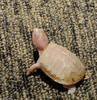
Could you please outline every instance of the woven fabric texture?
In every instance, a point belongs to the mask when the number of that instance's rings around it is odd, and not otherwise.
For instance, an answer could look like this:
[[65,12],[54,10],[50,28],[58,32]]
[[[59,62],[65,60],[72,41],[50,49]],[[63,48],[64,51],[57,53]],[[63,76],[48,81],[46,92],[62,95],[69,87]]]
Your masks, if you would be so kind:
[[[0,100],[97,100],[97,0],[0,0]],[[32,37],[33,29],[36,28],[43,28],[48,37],[49,41],[52,41],[65,47],[78,56],[82,59],[83,59],[86,65],[86,75],[89,77],[85,80],[83,80],[77,84],[76,83],[77,88],[74,94],[70,95],[68,95],[67,90],[60,84],[56,83],[46,76],[42,71],[38,69],[36,70],[28,76],[26,76],[26,72],[29,67],[37,61],[38,57],[38,53],[36,48],[33,44],[32,41]]]

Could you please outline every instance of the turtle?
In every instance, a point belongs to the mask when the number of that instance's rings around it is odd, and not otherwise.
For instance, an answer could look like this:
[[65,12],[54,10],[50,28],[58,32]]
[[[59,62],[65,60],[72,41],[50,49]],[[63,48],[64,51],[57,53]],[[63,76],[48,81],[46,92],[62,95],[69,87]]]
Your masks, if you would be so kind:
[[68,89],[68,94],[72,94],[74,93],[76,89],[76,85],[75,84],[82,80],[85,75],[86,69],[86,67],[84,61],[77,56],[66,48],[51,41],[52,42],[48,42],[48,38],[43,29],[39,28],[35,28],[33,31],[32,40],[34,45],[36,46],[39,53],[39,58],[36,63],[31,66],[27,71],[27,75],[28,75],[36,69],[40,69],[49,77],[56,82],[63,85],[63,87]]

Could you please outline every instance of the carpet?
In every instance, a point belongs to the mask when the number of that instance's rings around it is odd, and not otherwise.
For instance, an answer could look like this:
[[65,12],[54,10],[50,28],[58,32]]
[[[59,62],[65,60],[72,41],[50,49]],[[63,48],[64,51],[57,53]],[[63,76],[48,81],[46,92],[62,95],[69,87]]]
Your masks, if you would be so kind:
[[[1,0],[0,3],[0,100],[97,100],[97,1],[95,0]],[[69,50],[74,53],[81,58],[85,62],[86,66],[86,73],[89,77],[89,78],[80,82],[76,84],[77,88],[74,94],[71,95],[67,94],[67,89],[63,88],[64,87],[60,84],[56,83],[46,76],[42,71],[38,69],[36,70],[28,76],[26,76],[26,72],[29,67],[37,61],[38,57],[38,53],[36,48],[33,44],[32,41],[32,37],[33,29],[36,28],[43,28],[48,37],[49,41],[52,41],[65,47]]]

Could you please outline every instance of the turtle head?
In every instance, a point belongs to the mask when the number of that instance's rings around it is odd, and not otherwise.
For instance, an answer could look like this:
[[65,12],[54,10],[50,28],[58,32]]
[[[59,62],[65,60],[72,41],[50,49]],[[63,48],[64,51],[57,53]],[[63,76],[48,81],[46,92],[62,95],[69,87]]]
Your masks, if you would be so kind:
[[32,39],[33,43],[37,48],[40,52],[41,51],[44,50],[44,49],[48,43],[48,39],[46,34],[45,34],[43,29],[41,29],[35,28],[33,31]]

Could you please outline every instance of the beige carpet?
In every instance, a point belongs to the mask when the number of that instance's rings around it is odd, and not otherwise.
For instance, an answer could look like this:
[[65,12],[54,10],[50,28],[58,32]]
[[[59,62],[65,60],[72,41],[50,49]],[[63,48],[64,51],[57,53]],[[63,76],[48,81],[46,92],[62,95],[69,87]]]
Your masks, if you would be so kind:
[[[0,100],[97,100],[97,1],[95,0],[0,0]],[[33,47],[32,38],[32,33],[34,28],[37,28],[35,27],[40,28],[39,27],[44,29],[46,34],[48,35],[49,41],[52,41],[65,47],[78,56],[82,59],[83,59],[86,65],[87,74],[89,77],[89,79],[84,80],[78,83],[76,92],[72,95],[68,95],[66,89],[64,89],[62,85],[58,84],[53,81],[48,77],[40,70],[38,69],[36,70],[28,76],[26,76],[26,72],[29,67],[34,63],[35,63],[38,58],[38,55],[37,50],[34,45]]]

